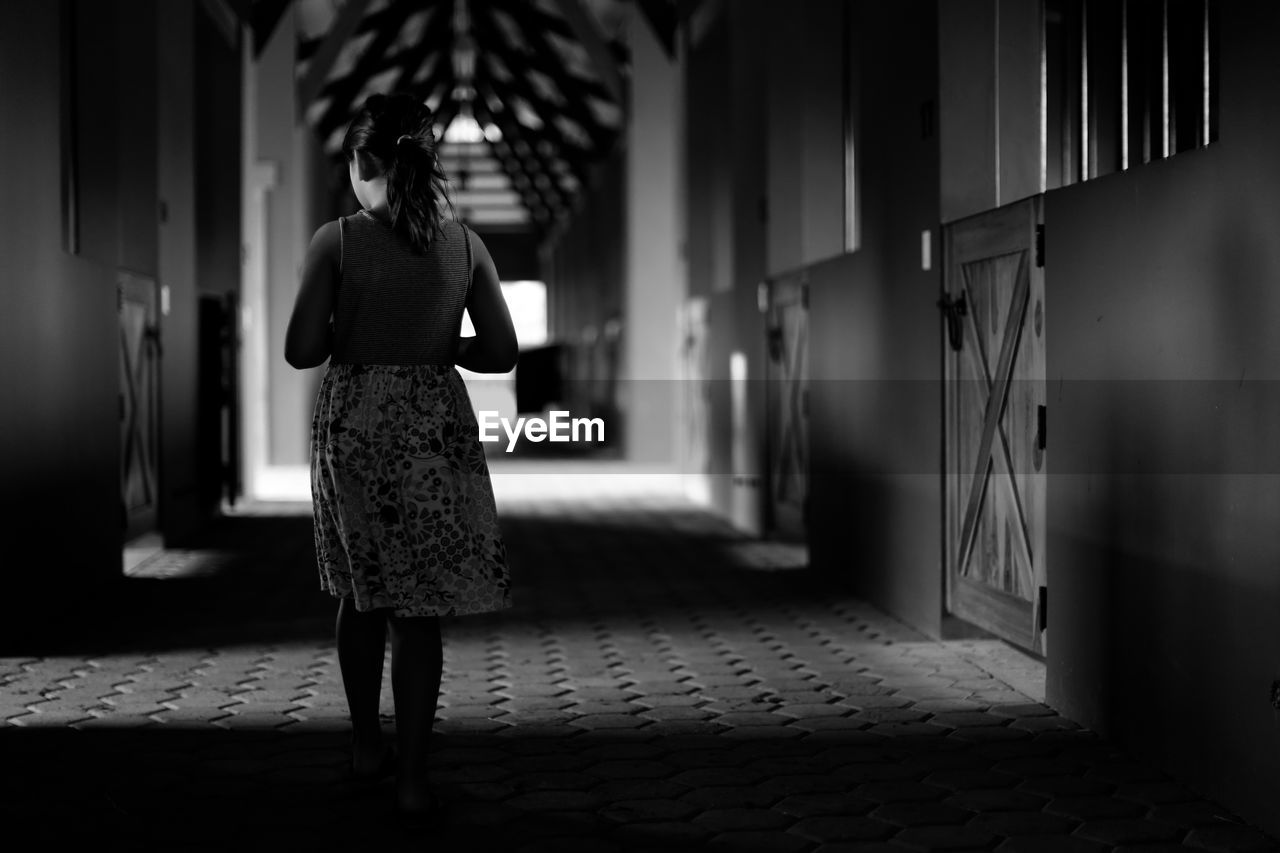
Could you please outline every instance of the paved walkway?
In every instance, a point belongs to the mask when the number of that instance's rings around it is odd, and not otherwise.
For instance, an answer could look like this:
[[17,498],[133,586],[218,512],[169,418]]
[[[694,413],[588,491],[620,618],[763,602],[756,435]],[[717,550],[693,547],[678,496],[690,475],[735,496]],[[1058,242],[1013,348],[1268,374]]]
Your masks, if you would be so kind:
[[727,850],[820,852],[924,850],[1075,851],[1276,850],[1275,843],[1155,771],[1142,766],[1035,700],[1034,666],[1015,679],[1024,693],[992,674],[990,647],[930,642],[809,573],[793,550],[742,539],[714,518],[658,491],[597,493],[564,484],[551,496],[504,498],[504,522],[516,571],[518,608],[506,614],[454,620],[446,630],[446,676],[434,747],[435,779],[450,805],[450,822],[429,836],[411,834],[391,821],[391,784],[356,791],[341,781],[348,725],[331,637],[332,605],[316,588],[306,506],[224,518],[198,550],[158,555],[89,631],[49,638],[0,661],[0,817],[8,827],[30,826],[52,843],[146,849],[549,851]]

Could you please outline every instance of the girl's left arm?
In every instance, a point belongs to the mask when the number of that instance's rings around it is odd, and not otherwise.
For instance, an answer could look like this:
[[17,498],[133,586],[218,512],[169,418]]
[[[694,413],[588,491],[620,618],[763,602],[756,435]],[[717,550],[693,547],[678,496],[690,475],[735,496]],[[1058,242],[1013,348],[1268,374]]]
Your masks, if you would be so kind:
[[314,235],[305,258],[301,283],[286,333],[285,344],[285,359],[293,368],[304,369],[319,366],[330,356],[332,348],[332,318],[336,288],[339,280],[340,236],[338,223],[334,221],[322,225]]

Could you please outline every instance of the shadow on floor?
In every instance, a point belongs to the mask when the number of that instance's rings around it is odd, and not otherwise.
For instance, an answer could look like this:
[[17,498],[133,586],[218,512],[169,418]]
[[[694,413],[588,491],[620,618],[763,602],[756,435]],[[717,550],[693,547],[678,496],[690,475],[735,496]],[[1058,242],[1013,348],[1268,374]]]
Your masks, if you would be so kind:
[[[55,625],[37,610],[12,611],[0,624],[0,656],[88,655],[247,643],[327,640],[332,637],[335,601],[320,588],[314,559],[312,518],[297,513],[289,515],[233,515],[219,518],[171,559],[184,555],[195,569],[172,577],[124,577],[80,605],[61,609]],[[581,517],[503,512],[502,524],[512,570],[515,607],[507,612],[466,618],[469,624],[504,624],[527,619],[557,618],[589,612],[601,618],[647,611],[740,603],[816,600],[828,592],[833,584],[806,569],[803,549],[751,540],[704,512],[692,508],[649,513],[642,510]]]

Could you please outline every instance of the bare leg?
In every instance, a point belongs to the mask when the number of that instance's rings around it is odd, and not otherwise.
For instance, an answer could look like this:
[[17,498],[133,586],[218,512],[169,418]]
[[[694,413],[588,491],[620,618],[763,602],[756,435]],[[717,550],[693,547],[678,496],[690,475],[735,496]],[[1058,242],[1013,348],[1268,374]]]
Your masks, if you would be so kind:
[[343,598],[339,606],[336,628],[338,658],[352,723],[352,770],[360,775],[376,770],[383,758],[383,749],[379,707],[387,631],[387,617],[385,608],[360,613],[356,608],[352,599]]
[[431,800],[428,784],[428,766],[427,755],[439,697],[443,664],[442,640],[439,617],[403,617],[389,616],[392,651],[392,683],[395,706],[398,753],[397,797],[401,809],[422,810],[429,807]]

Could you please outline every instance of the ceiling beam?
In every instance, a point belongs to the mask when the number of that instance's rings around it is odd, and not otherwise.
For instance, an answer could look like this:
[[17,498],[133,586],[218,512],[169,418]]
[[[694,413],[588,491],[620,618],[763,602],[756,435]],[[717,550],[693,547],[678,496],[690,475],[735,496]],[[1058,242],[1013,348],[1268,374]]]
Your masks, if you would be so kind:
[[315,99],[324,85],[343,48],[355,33],[371,0],[348,0],[341,7],[318,49],[308,64],[305,76],[298,86],[298,98],[301,110],[305,110]]
[[[542,151],[542,143],[546,142],[567,165],[576,178],[581,182],[584,166],[581,158],[574,155],[573,149],[567,147],[561,130],[540,112],[537,117],[542,121],[547,132],[554,134],[554,138],[549,138],[546,132],[537,131],[520,124],[513,111],[507,109],[496,115],[506,121],[506,126],[500,122],[499,126],[505,136],[513,136],[512,141],[523,140],[529,147],[541,173],[545,174],[556,194],[566,206],[569,200],[560,187],[555,174],[550,167],[547,156]],[[477,74],[477,87],[483,82],[484,88],[505,104],[509,99],[502,97],[499,84],[487,75],[482,76]],[[528,99],[528,94],[521,92],[522,96]]]
[[557,6],[578,40],[591,58],[598,76],[615,103],[623,104],[623,86],[617,65],[602,33],[598,22],[589,10],[583,6],[582,0],[556,0]]
[[[592,145],[602,153],[610,149],[616,139],[617,130],[603,126],[586,104],[588,96],[610,101],[611,93],[601,84],[583,79],[569,72],[557,50],[538,26],[538,18],[525,15],[533,9],[519,4],[517,10],[511,12],[524,31],[526,44],[532,55],[515,55],[510,47],[504,44],[499,48],[499,52],[509,66],[514,62],[518,67],[528,65],[547,75],[560,91],[566,102],[567,111],[592,139]],[[622,107],[623,100],[615,100],[617,106]]]
[[[411,4],[403,4],[398,22],[379,31],[359,58],[350,73],[327,84],[322,93],[331,98],[331,105],[319,123],[321,136],[325,137],[349,121],[360,105],[353,102],[370,78],[387,67],[382,56],[389,44],[397,38],[404,21],[416,10]],[[435,46],[443,47],[452,28],[447,15],[436,14],[423,35],[420,49],[396,64],[406,66],[413,64],[414,74]],[[406,79],[403,73],[396,84]]]
[[[546,129],[546,136],[558,153],[576,169],[589,151],[567,136],[551,119],[562,110],[557,104],[548,104],[532,85],[527,77],[519,72],[520,67],[530,64],[530,57],[519,55],[497,35],[495,24],[490,20],[476,20],[476,32],[484,36],[482,42],[488,50],[500,57],[511,72],[511,81],[498,81],[489,69],[483,72],[492,82],[493,89],[500,95],[499,89],[508,86],[528,102]],[[613,136],[601,130],[585,106],[574,97],[572,92],[566,92],[561,81],[553,75],[552,79],[567,104],[565,109],[584,130],[590,138],[592,147],[606,145],[612,142]],[[549,76],[562,72],[559,67],[547,68],[538,68]],[[531,45],[537,53],[538,48]]]
[[[510,126],[516,123],[506,117],[493,114],[489,109],[483,98],[479,98],[473,105],[478,120],[495,124],[503,131],[503,139],[490,145],[512,182],[512,186],[521,193],[531,214],[536,214],[536,209],[541,208],[544,212],[544,218],[549,221],[556,207],[543,196],[545,191],[537,186],[536,175],[531,175],[524,162],[518,157],[512,145],[513,139],[519,139],[519,128]],[[551,188],[558,191],[558,186],[552,181]],[[481,81],[477,81],[478,89],[485,85]]]
[[[381,9],[365,15],[360,22],[354,34],[359,35],[382,28],[384,23],[389,19],[399,16],[400,10],[395,9],[396,3],[389,3]],[[300,61],[308,59],[318,50],[324,41],[324,36],[320,36],[301,41],[298,46],[296,58]]]
[[543,23],[550,18],[529,4],[517,3],[505,9],[521,27],[526,42],[533,55],[522,57],[523,62],[533,62],[536,68],[551,77],[571,104],[576,100],[582,100],[589,96],[608,101],[612,99],[620,107],[623,103],[622,99],[614,97],[610,89],[600,82],[570,73],[558,51],[547,37],[547,30]]

